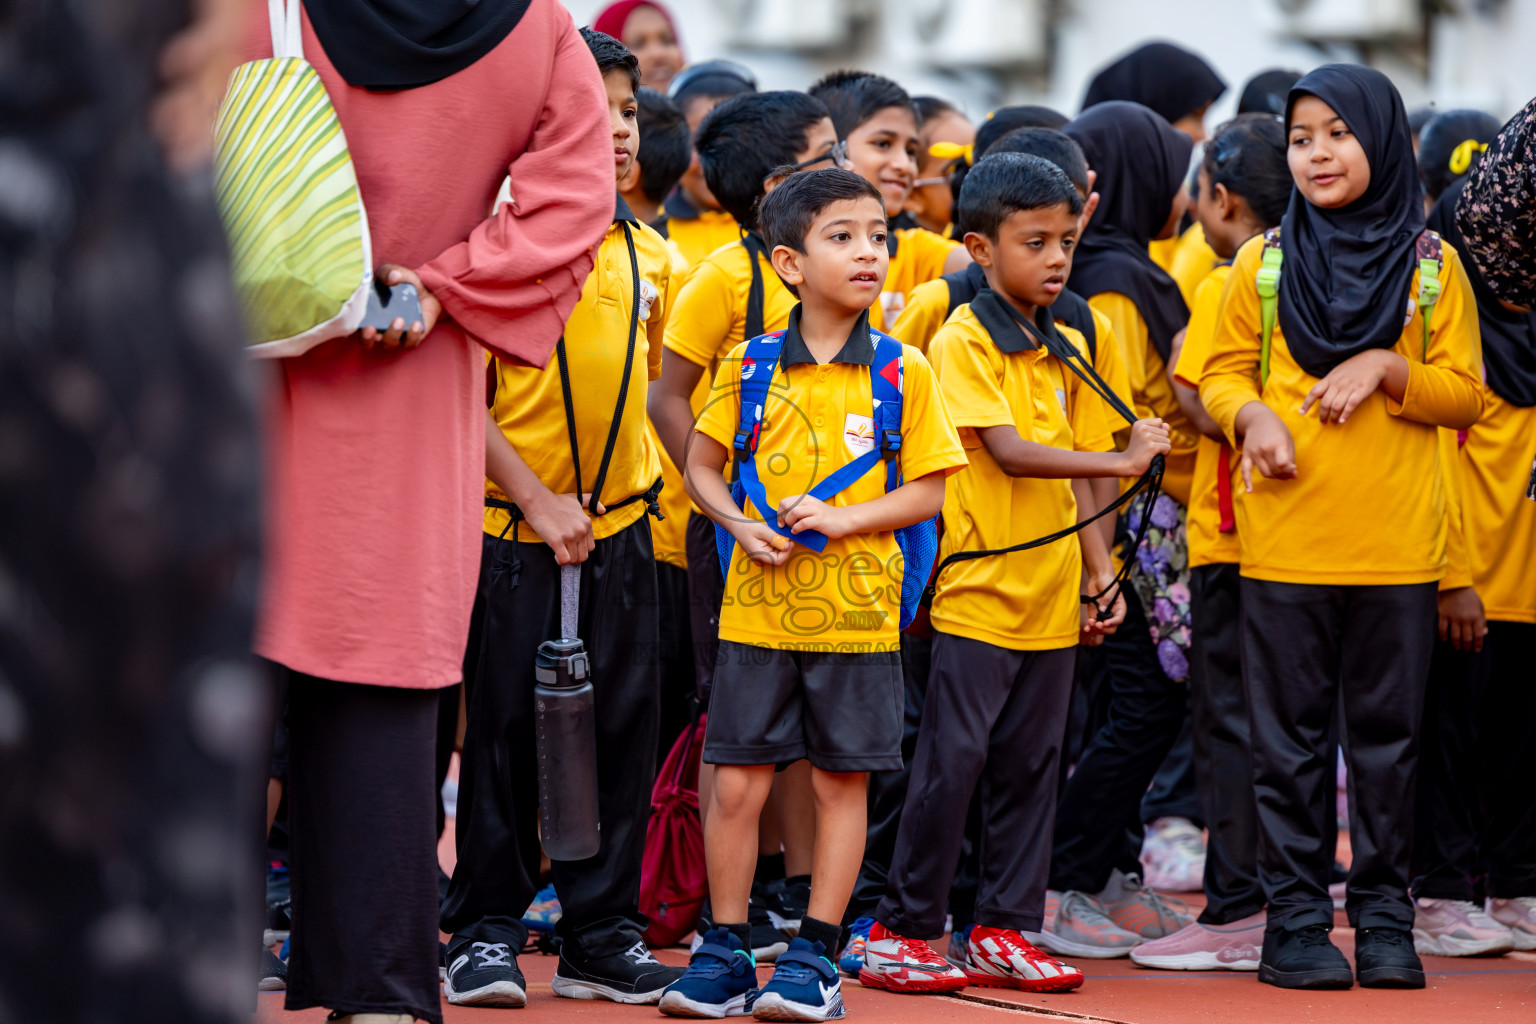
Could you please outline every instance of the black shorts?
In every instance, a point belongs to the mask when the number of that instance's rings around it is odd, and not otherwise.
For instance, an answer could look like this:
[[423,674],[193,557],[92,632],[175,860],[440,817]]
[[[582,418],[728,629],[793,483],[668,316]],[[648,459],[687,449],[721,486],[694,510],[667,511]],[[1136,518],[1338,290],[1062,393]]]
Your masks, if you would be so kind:
[[706,763],[732,765],[781,765],[807,758],[815,768],[833,772],[892,771],[902,769],[903,680],[899,651],[852,654],[788,651],[721,640],[709,710],[703,758]]

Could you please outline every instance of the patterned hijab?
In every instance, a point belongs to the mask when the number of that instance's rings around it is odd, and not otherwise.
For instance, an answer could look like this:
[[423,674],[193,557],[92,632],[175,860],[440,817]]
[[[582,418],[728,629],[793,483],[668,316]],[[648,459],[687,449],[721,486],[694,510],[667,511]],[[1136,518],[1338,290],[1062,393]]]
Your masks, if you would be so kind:
[[1466,251],[1497,298],[1516,305],[1536,308],[1536,201],[1536,98],[1520,112],[1510,120],[1470,173],[1456,210],[1456,219],[1466,243]]

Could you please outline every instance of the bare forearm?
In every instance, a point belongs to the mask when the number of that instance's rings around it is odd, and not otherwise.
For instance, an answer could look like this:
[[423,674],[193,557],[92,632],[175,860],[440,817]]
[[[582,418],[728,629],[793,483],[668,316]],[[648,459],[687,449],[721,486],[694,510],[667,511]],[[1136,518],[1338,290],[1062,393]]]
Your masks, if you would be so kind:
[[1129,472],[1128,461],[1122,452],[1080,452],[1018,439],[995,450],[987,446],[1003,470],[1008,476],[1055,479],[1083,479],[1135,475]]
[[[1112,562],[1104,535],[1100,530],[1091,526],[1078,532],[1084,568],[1091,580],[1113,574]],[[1101,506],[1096,506],[1093,491],[1094,480],[1072,480],[1071,485],[1077,505],[1077,520],[1080,524],[1093,516]]]
[[724,445],[699,432],[688,445],[688,457],[683,474],[685,488],[703,513],[721,526],[733,531],[742,518],[737,509],[724,476],[727,453]]
[[517,505],[524,507],[552,494],[522,458],[502,431],[489,411],[486,416],[485,475],[503,491]]
[[1201,434],[1214,440],[1224,441],[1225,437],[1215,419],[1208,413],[1200,399],[1198,392],[1174,380],[1172,387],[1181,410]]
[[690,398],[704,369],[667,349],[663,355],[661,376],[650,386],[647,410],[662,445],[675,465],[681,467],[686,463],[686,451],[695,421],[691,407]]
[[943,509],[945,482],[943,473],[933,473],[903,485],[875,499],[845,507],[852,526],[848,533],[855,534],[883,532],[902,528],[934,517]]
[[[1095,512],[1105,508],[1119,496],[1120,484],[1117,478],[1101,478],[1092,478],[1088,481]],[[1099,532],[1106,547],[1112,547],[1117,515],[1107,515],[1098,520],[1094,528]],[[1079,504],[1080,512],[1082,507],[1080,500]]]
[[1378,357],[1383,364],[1384,374],[1379,388],[1395,402],[1401,403],[1406,393],[1409,381],[1410,371],[1409,364],[1406,358],[1394,352],[1382,350]]

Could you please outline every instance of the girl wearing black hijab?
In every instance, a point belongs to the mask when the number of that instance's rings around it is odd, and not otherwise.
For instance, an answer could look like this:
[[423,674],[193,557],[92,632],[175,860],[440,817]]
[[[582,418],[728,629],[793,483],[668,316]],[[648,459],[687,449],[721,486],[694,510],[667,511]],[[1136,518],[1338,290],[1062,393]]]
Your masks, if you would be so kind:
[[1226,91],[1227,85],[1203,58],[1171,43],[1152,42],[1135,49],[1098,72],[1090,83],[1083,104],[1084,111],[1105,101],[1127,101],[1143,104],[1198,142],[1205,139],[1204,120],[1206,110]]
[[[1259,822],[1259,869],[1269,908],[1259,979],[1281,987],[1307,988],[1366,987],[1423,987],[1424,977],[1410,932],[1416,919],[1408,885],[1417,750],[1437,614],[1437,584],[1448,573],[1448,471],[1438,431],[1471,428],[1483,409],[1476,303],[1460,258],[1450,243],[1439,248],[1439,296],[1425,325],[1419,249],[1424,220],[1407,116],[1395,87],[1378,71],[1354,65],[1327,65],[1303,77],[1289,93],[1286,113],[1288,160],[1296,187],[1279,233],[1283,263],[1267,362],[1261,358],[1262,322],[1257,280],[1266,241],[1255,238],[1240,249],[1227,285],[1200,397],[1233,446],[1242,445],[1246,495],[1237,508],[1241,553],[1241,646],[1249,700]],[[1332,855],[1333,724],[1341,707],[1351,786],[1352,865],[1347,896],[1349,921],[1357,930],[1356,973],[1327,937],[1334,915],[1327,889]]]
[[[1132,402],[1142,417],[1161,417],[1170,427],[1173,449],[1166,457],[1165,492],[1156,503],[1126,598],[1127,620],[1102,648],[1110,698],[1100,726],[1084,742],[1083,752],[1059,802],[1049,888],[1072,896],[1062,907],[1078,907],[1085,897],[1099,910],[1125,920],[1137,917],[1153,921],[1133,935],[1123,930],[1077,927],[1078,913],[1060,913],[1048,922],[1039,944],[1061,954],[1123,956],[1136,942],[1160,938],[1188,925],[1194,917],[1143,888],[1138,881],[1140,843],[1125,839],[1142,831],[1142,799],[1187,718],[1184,682],[1188,674],[1188,561],[1184,525],[1199,435],[1177,404],[1166,370],[1174,339],[1185,328],[1189,313],[1176,282],[1149,257],[1148,243],[1173,231],[1187,203],[1183,183],[1193,146],[1189,138],[1152,110],[1135,103],[1114,101],[1095,105],[1061,129],[1083,149],[1101,199],[1075,253],[1070,284],[1109,325],[1126,360]],[[1095,480],[1095,498],[1106,498]]]
[[[1481,952],[1536,947],[1536,890],[1528,865],[1536,864],[1536,800],[1528,781],[1536,776],[1536,750],[1523,733],[1536,718],[1536,688],[1529,686],[1530,666],[1536,658],[1536,592],[1528,573],[1536,561],[1536,505],[1523,496],[1536,445],[1536,313],[1511,311],[1495,297],[1471,258],[1463,263],[1476,298],[1486,373],[1485,410],[1459,446],[1441,443],[1455,453],[1461,522],[1469,571],[1463,579],[1443,581],[1440,596],[1441,638],[1432,658],[1420,759],[1413,865],[1413,891],[1419,902],[1418,930],[1429,920],[1471,920],[1492,932],[1483,943],[1499,943]],[[1429,217],[1429,226],[1459,250],[1466,251],[1454,215],[1465,185],[1458,181],[1443,194]],[[1447,926],[1430,936],[1448,956],[1479,952]],[[1472,887],[1477,875],[1485,876],[1488,918]],[[1467,800],[1467,793],[1482,793],[1482,800]]]

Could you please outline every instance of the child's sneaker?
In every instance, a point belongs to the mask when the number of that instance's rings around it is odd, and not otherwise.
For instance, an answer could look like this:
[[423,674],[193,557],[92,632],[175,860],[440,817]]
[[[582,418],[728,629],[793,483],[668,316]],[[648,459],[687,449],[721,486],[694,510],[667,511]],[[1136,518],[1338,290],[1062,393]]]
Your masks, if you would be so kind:
[[1017,931],[976,925],[971,931],[968,950],[971,966],[963,973],[970,982],[985,987],[1007,987],[1033,992],[1057,992],[1075,989],[1083,985],[1084,977],[1079,969],[1053,958],[1030,943]]
[[1145,940],[1154,940],[1173,934],[1194,921],[1196,917],[1182,901],[1168,898],[1144,886],[1135,874],[1126,875],[1117,869],[1112,871],[1108,885],[1094,899],[1116,926]]
[[795,876],[770,883],[763,887],[763,900],[770,922],[776,930],[791,938],[798,935],[802,919],[808,907],[811,885],[810,876]]
[[864,986],[898,992],[921,993],[957,992],[967,985],[966,974],[949,963],[924,941],[905,937],[892,932],[877,921],[871,929],[865,951],[864,965],[858,976]]
[[1494,920],[1511,929],[1514,941],[1514,949],[1519,951],[1536,950],[1536,897],[1518,897],[1514,898],[1492,898],[1487,901],[1487,912]]
[[838,966],[843,973],[851,977],[857,977],[863,968],[866,945],[874,919],[865,917],[856,919],[849,927],[849,934],[839,959]]
[[537,893],[522,920],[529,930],[551,935],[562,915],[562,909],[553,884],[546,886]]
[[845,1013],[838,970],[825,955],[825,947],[802,937],[798,937],[791,941],[786,952],[778,957],[773,978],[760,991],[752,1006],[753,1016],[760,1020],[814,1022],[841,1019]]
[[1048,892],[1044,924],[1040,933],[1022,933],[1026,940],[1047,951],[1076,958],[1103,959],[1125,956],[1142,940],[1136,935],[1116,925],[1092,896],[1078,891],[1068,891],[1064,893]]
[[952,931],[948,949],[947,958],[950,963],[963,970],[970,967],[969,938],[975,926],[973,922],[962,929]]
[[1196,921],[1168,936],[1137,946],[1130,954],[1131,960],[1139,966],[1169,970],[1215,970],[1258,971],[1267,917],[1264,911],[1245,918],[1225,925],[1206,925]]
[[1473,902],[1447,899],[1421,898],[1415,900],[1415,919],[1412,933],[1415,950],[1418,954],[1451,957],[1501,955],[1514,949],[1514,935],[1511,929],[1488,915],[1482,907]]
[[1155,820],[1147,829],[1139,859],[1142,864],[1148,887],[1179,892],[1197,892],[1202,890],[1206,850],[1203,832],[1185,817],[1166,817]]
[[668,986],[661,996],[658,1006],[663,1014],[680,1017],[715,1019],[731,1016],[742,1016],[749,1012],[756,994],[756,964],[751,954],[728,929],[716,928],[704,934],[701,942],[694,950],[688,967],[682,977]]

